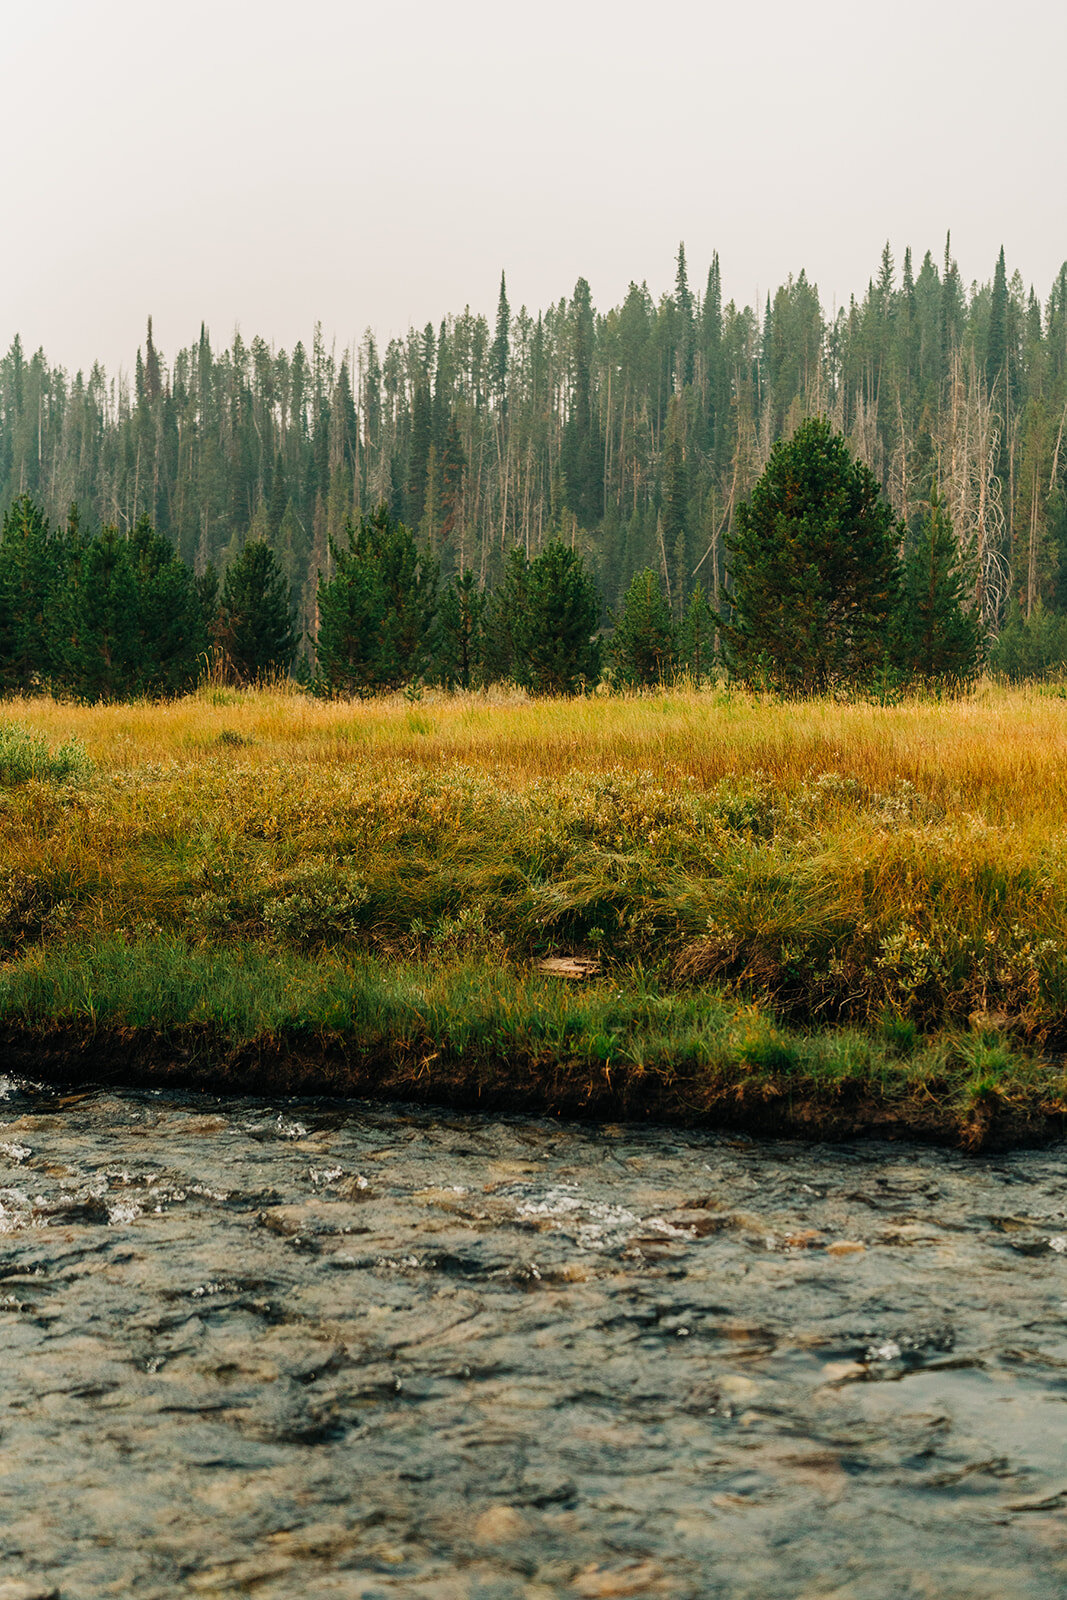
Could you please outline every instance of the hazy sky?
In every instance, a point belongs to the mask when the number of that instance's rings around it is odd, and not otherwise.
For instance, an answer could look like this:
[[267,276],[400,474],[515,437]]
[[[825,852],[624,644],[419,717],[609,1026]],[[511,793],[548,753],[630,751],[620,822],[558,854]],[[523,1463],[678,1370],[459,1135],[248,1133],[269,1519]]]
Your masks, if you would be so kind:
[[940,256],[947,227],[965,280],[990,277],[999,245],[1043,297],[1067,252],[1063,75],[1067,52],[1067,9],[1062,0],[932,0],[645,4],[550,0],[524,7],[493,0],[402,0],[373,6],[358,0],[1,0],[4,238],[0,254],[0,343],[16,333],[71,369],[99,358],[129,368],[149,312],[165,354],[196,337],[202,318],[220,343],[239,328],[288,347],[318,320],[344,346],[370,324],[383,338],[470,305],[492,313],[503,266],[512,306],[541,307],[587,276],[600,309],[619,301],[631,278],[669,289],[678,239],[685,239],[693,287],[701,287],[712,249],[720,250],[726,295],[749,301],[803,266],[829,306],[864,288],[886,240]]

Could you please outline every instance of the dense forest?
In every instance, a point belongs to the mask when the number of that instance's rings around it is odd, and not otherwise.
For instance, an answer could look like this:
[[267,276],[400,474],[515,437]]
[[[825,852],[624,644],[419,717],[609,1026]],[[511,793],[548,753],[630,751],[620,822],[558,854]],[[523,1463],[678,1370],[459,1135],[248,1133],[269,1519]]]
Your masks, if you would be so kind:
[[301,631],[314,631],[318,573],[328,576],[348,521],[384,502],[437,561],[444,579],[469,567],[479,588],[495,588],[516,545],[531,559],[556,539],[583,555],[609,608],[617,607],[636,573],[658,570],[676,619],[697,582],[713,602],[724,583],[726,540],[775,443],[810,415],[824,414],[876,477],[909,530],[919,528],[935,485],[965,557],[984,630],[995,635],[1009,616],[1067,609],[1067,263],[1044,301],[999,257],[989,282],[964,284],[947,242],[942,256],[896,262],[888,244],[866,292],[830,317],[803,271],[755,308],[722,303],[719,257],[695,287],[681,246],[672,291],[655,300],[646,285],[632,284],[622,305],[598,313],[586,282],[541,313],[510,309],[503,277],[495,323],[468,310],[380,348],[369,331],[358,348],[339,353],[320,334],[286,354],[258,337],[215,350],[207,332],[168,362],[148,331],[131,377],[67,372],[15,341],[0,362],[0,506],[26,494],[56,523],[77,503],[82,523],[131,531],[150,522],[196,572],[226,567],[248,538],[268,543],[292,587]]

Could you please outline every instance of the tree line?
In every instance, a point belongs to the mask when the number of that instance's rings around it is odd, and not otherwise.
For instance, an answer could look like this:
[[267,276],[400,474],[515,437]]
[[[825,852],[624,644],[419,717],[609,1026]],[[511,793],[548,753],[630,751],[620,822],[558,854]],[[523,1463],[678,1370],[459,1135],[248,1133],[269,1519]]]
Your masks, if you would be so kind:
[[676,618],[665,580],[652,566],[635,573],[617,611],[609,609],[580,551],[556,538],[532,557],[514,545],[492,590],[480,587],[471,568],[444,578],[440,559],[381,503],[374,512],[347,519],[343,540],[330,540],[330,569],[317,577],[315,634],[302,640],[291,590],[277,556],[264,540],[248,539],[220,577],[211,563],[198,575],[142,515],[127,536],[112,525],[87,533],[75,508],[55,528],[28,495],[13,502],[0,529],[0,686],[23,691],[41,686],[95,700],[183,692],[210,669],[240,683],[296,672],[324,693],[369,694],[427,681],[465,690],[504,680],[540,693],[570,694],[595,687],[605,666],[617,686],[661,685],[682,673],[697,684],[722,667],[740,681],[797,695],[865,684],[880,673],[901,679],[967,679],[983,660],[983,633],[963,556],[937,492],[904,560],[899,553],[906,532],[871,472],[823,416],[803,421],[789,441],[778,441],[726,541],[731,579],[713,605],[697,581]]
[[717,256],[695,285],[680,247],[671,291],[655,298],[645,284],[632,284],[622,304],[598,312],[586,280],[544,311],[512,310],[503,278],[495,320],[464,311],[380,346],[369,332],[355,349],[336,351],[320,335],[286,353],[258,337],[216,348],[207,331],[168,362],[148,331],[130,376],[109,377],[100,366],[72,375],[15,341],[0,362],[0,505],[26,493],[56,523],[76,501],[88,519],[130,534],[145,518],[196,574],[225,569],[248,542],[268,545],[295,597],[299,632],[315,632],[319,574],[330,577],[348,527],[384,504],[437,562],[443,583],[470,571],[479,594],[504,585],[515,547],[531,562],[556,541],[580,553],[610,609],[618,610],[636,575],[652,570],[664,588],[674,629],[682,629],[695,590],[718,608],[727,585],[737,518],[778,442],[808,416],[824,415],[877,480],[903,529],[901,556],[919,535],[936,490],[966,562],[972,599],[987,638],[1009,629],[1050,638],[1048,616],[1067,611],[1067,264],[1042,299],[999,257],[987,282],[965,284],[947,240],[943,252],[896,261],[888,245],[864,293],[830,315],[803,271],[754,307],[724,301]]

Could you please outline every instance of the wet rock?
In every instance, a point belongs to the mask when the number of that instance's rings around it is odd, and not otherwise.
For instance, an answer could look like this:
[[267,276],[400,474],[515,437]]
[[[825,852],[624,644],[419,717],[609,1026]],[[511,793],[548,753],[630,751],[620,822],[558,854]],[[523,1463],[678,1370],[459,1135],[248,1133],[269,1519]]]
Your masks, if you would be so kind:
[[648,1595],[663,1592],[661,1583],[662,1569],[653,1562],[641,1562],[622,1568],[610,1569],[594,1568],[582,1573],[573,1581],[572,1588],[584,1600],[606,1600],[611,1597]]
[[191,1574],[187,1580],[190,1588],[198,1592],[217,1592],[221,1589],[235,1590],[260,1585],[267,1580],[284,1576],[292,1570],[293,1562],[289,1557],[278,1555],[264,1555],[218,1567],[199,1573]]
[[20,1578],[0,1577],[0,1600],[59,1600],[59,1590],[55,1587],[43,1582]]
[[733,1404],[747,1402],[759,1393],[760,1386],[758,1382],[743,1375],[727,1374],[718,1380],[717,1387],[719,1394]]
[[474,1524],[473,1535],[476,1543],[490,1545],[510,1543],[528,1537],[531,1531],[531,1524],[514,1506],[500,1505],[492,1507],[480,1515]]

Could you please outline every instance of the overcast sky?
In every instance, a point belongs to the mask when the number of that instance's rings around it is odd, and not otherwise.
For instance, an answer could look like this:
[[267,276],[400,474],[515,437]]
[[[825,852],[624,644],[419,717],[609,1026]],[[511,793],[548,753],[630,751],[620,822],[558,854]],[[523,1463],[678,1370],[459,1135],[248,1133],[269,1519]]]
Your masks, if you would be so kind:
[[0,342],[16,333],[71,370],[96,358],[129,368],[149,312],[167,356],[207,322],[216,344],[240,329],[289,347],[319,320],[342,347],[371,325],[383,338],[469,305],[492,314],[503,266],[513,307],[541,308],[586,275],[601,310],[621,300],[630,279],[646,279],[655,296],[671,286],[678,239],[685,239],[693,287],[702,287],[712,249],[720,250],[726,295],[748,302],[804,267],[829,306],[863,290],[888,236],[899,262],[905,245],[940,256],[947,227],[965,280],[990,277],[999,245],[1043,298],[1067,251],[1063,74],[1067,53],[1067,9],[1062,0],[902,0],[884,5],[838,0],[646,4],[548,0],[524,7],[495,0],[181,0],[0,0],[4,143]]

